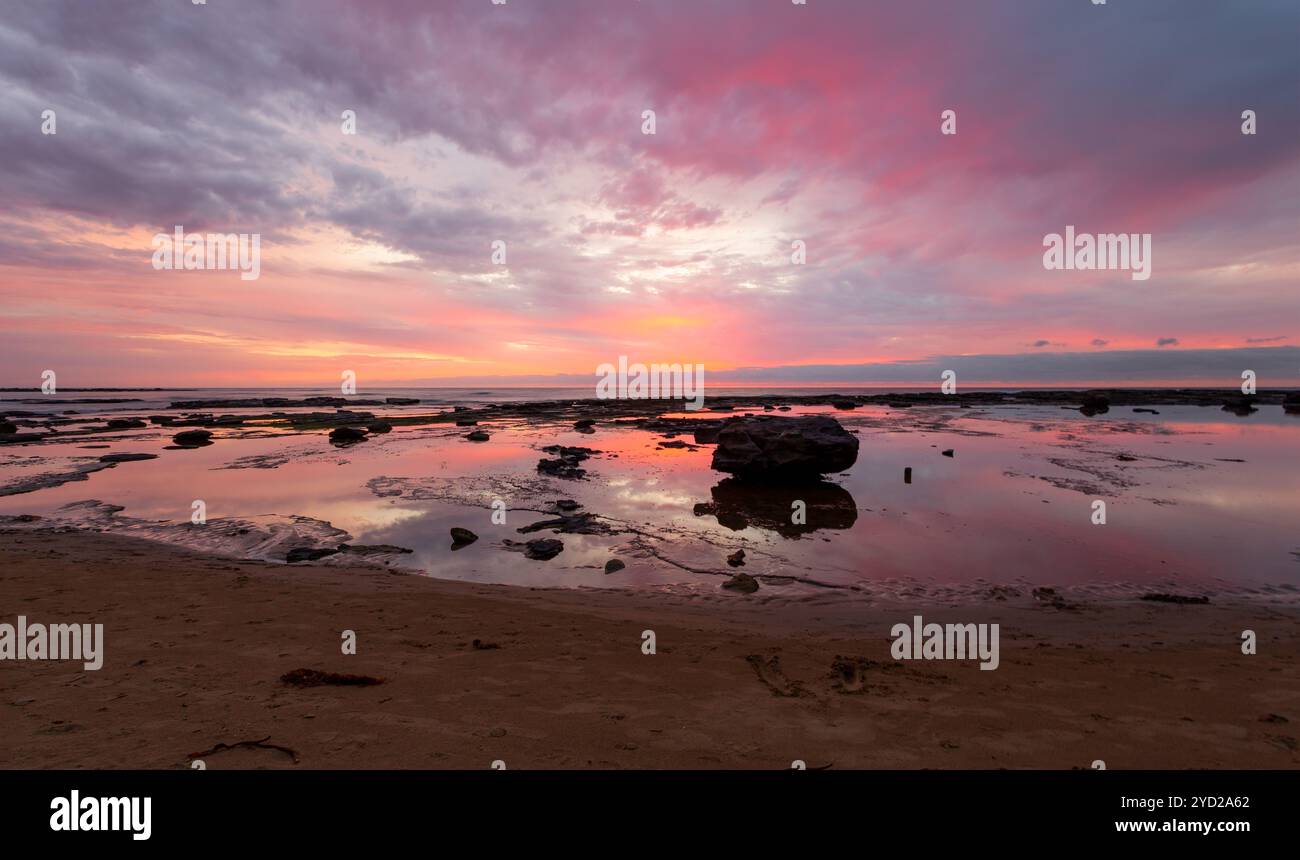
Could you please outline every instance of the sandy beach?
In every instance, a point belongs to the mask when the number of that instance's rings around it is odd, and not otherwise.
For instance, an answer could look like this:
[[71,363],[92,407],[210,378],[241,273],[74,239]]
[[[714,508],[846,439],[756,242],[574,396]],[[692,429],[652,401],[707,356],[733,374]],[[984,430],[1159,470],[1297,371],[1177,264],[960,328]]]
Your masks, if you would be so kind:
[[[77,531],[2,531],[0,537],[0,619],[103,622],[106,662],[97,673],[61,661],[0,665],[0,765],[6,768],[186,768],[198,757],[210,768],[487,768],[499,760],[508,768],[786,768],[799,759],[810,768],[1087,768],[1100,759],[1110,768],[1291,768],[1300,766],[1295,727],[1300,718],[1300,609],[1255,601],[1176,605],[1143,601],[1077,602],[1066,592],[1051,600],[1009,591],[980,607],[925,607],[812,596],[690,595],[587,589],[548,589],[449,582],[368,567],[285,565],[217,559],[143,540]],[[1002,625],[1002,653],[999,671],[983,672],[974,662],[900,663],[890,658],[889,628],[917,611],[930,620],[992,621]],[[292,686],[281,677],[298,669],[371,676],[383,682],[369,686]],[[1241,654],[1241,630],[1257,631],[1258,654]],[[343,630],[357,632],[357,654],[340,653]],[[642,632],[654,630],[657,654],[642,654]]]

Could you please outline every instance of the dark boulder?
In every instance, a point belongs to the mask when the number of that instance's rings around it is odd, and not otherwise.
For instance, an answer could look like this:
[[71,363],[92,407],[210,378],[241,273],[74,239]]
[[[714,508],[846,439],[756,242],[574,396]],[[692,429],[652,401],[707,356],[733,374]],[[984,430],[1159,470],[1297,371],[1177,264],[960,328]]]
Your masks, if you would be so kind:
[[1108,412],[1110,404],[1109,398],[1104,394],[1097,392],[1088,392],[1083,395],[1079,411],[1084,415],[1090,417],[1097,414],[1103,414]]
[[207,430],[187,430],[173,436],[173,441],[175,445],[186,448],[193,448],[212,444],[212,432]]
[[360,428],[344,426],[335,428],[330,432],[329,437],[330,442],[337,446],[344,446],[353,444],[364,441],[368,438],[366,431]]
[[470,530],[459,527],[451,527],[450,532],[453,542],[452,548],[457,549],[470,544],[478,540],[478,536]]
[[375,434],[382,434],[391,432],[393,428],[390,423],[383,421],[377,421],[367,425],[368,432]]
[[479,429],[480,430],[475,430],[465,435],[465,438],[470,441],[481,442],[489,441],[490,435],[487,431]]
[[143,428],[148,426],[145,421],[137,418],[115,418],[107,420],[107,429],[132,429]]
[[713,469],[734,474],[742,479],[777,482],[817,480],[821,474],[849,469],[856,461],[860,441],[830,416],[779,417],[773,416],[747,416],[727,420],[719,432],[712,462]]
[[113,453],[104,455],[99,458],[99,462],[116,463],[157,459],[159,455],[147,453]]

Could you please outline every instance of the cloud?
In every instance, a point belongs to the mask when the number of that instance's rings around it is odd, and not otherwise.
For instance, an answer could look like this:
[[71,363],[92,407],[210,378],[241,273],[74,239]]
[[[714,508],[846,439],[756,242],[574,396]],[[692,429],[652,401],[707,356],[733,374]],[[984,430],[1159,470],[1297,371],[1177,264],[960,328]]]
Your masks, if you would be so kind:
[[[264,339],[358,344],[367,355],[449,353],[507,372],[515,367],[502,344],[531,343],[530,362],[559,372],[632,351],[733,365],[851,364],[868,358],[1015,352],[1048,320],[1057,339],[1032,348],[1087,342],[1098,329],[1117,353],[1156,340],[1149,319],[1180,332],[1180,349],[1245,341],[1293,313],[1300,195],[1300,115],[1284,82],[1300,79],[1293,39],[1300,13],[1293,0],[1260,0],[1243,8],[1153,0],[1106,11],[1079,4],[818,1],[816,10],[732,0],[696,3],[687,15],[669,4],[566,0],[561,14],[548,4],[426,3],[413,0],[228,0],[202,7],[162,0],[12,3],[0,25],[0,279],[0,335],[38,366],[47,354],[84,357],[86,374],[110,384],[127,372],[173,374],[187,366],[179,350],[138,345],[142,332],[192,332],[243,344]],[[186,273],[160,278],[148,268],[148,236],[181,223],[187,230],[262,233],[264,274],[254,290]],[[1137,292],[1124,272],[1062,272],[1043,278],[1040,237],[1070,222],[1097,230],[1152,231],[1159,246],[1157,274]],[[238,349],[211,347],[212,368],[231,367],[229,381],[336,376],[330,368],[265,356],[249,366]],[[1254,139],[1235,133],[1241,104],[1266,118]],[[374,371],[418,379],[427,369],[393,360]],[[941,110],[957,111],[958,135],[939,135]],[[58,135],[39,134],[40,112],[58,111]],[[508,243],[508,266],[493,265],[489,247],[498,238]],[[791,264],[790,241],[807,241],[807,265]],[[342,110],[356,110],[359,134],[341,134]],[[656,110],[657,134],[641,134],[642,110]]]
[[1170,337],[1162,337],[1157,339],[1156,344],[1157,347],[1171,346],[1175,346],[1179,344],[1178,338]]

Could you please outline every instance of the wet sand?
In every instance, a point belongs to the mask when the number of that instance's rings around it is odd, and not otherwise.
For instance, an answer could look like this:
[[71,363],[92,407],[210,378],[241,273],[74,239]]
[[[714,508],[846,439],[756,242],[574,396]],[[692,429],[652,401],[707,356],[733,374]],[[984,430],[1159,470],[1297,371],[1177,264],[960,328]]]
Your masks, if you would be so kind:
[[[1022,592],[976,605],[936,607],[812,594],[796,598],[737,594],[695,595],[585,589],[543,589],[444,581],[369,567],[316,567],[209,558],[181,549],[113,534],[0,530],[0,621],[104,623],[106,662],[98,673],[64,662],[0,662],[0,766],[7,768],[186,768],[198,752],[208,768],[487,768],[497,759],[510,768],[787,768],[798,758],[810,768],[1087,768],[1097,759],[1117,768],[1291,768],[1299,766],[1300,686],[1300,608],[1280,603],[1215,599],[1207,606],[1133,601],[1041,600]],[[1001,624],[1001,666],[982,672],[974,661],[896,662],[890,656],[889,628],[919,613],[928,621]],[[375,686],[290,687],[280,677],[299,668],[380,677]],[[1249,627],[1259,635],[1259,654],[1242,655],[1239,632]],[[341,631],[357,631],[357,655],[341,654]],[[656,632],[657,654],[641,653],[645,629]]]

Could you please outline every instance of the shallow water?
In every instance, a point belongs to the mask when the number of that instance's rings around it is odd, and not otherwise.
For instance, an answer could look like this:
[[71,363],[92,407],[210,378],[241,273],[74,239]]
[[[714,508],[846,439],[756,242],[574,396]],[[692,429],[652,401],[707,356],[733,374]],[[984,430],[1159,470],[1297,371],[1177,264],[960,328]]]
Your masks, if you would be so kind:
[[[756,492],[709,469],[712,446],[665,450],[663,434],[601,424],[594,435],[520,420],[479,422],[493,437],[483,444],[464,440],[466,429],[439,425],[403,428],[341,450],[330,445],[325,431],[297,434],[219,428],[214,445],[194,450],[165,450],[175,430],[154,427],[76,443],[0,448],[0,486],[32,474],[66,470],[110,452],[157,452],[158,460],[125,463],[59,486],[0,498],[0,515],[53,515],[64,505],[94,498],[123,508],[115,528],[240,555],[275,558],[291,545],[393,544],[414,552],[385,560],[438,577],[543,586],[662,587],[713,592],[732,572],[725,555],[743,547],[747,556],[743,571],[761,578],[765,595],[847,588],[907,594],[914,590],[988,593],[993,586],[1055,585],[1107,589],[1209,590],[1288,595],[1300,584],[1300,444],[1300,419],[1269,406],[1246,418],[1203,407],[1160,406],[1155,417],[1121,406],[1093,419],[1054,406],[918,407],[908,409],[797,407],[785,415],[831,412],[862,441],[856,466],[814,487]],[[346,537],[307,527],[255,551],[212,528],[232,519],[274,524],[292,515],[326,521]],[[519,533],[517,529],[550,517],[556,499],[574,499],[599,517],[608,534]],[[554,444],[592,447],[602,452],[583,463],[587,480],[562,480],[536,473],[541,447]],[[550,561],[531,561],[502,542],[559,536],[565,551]],[[453,551],[448,531],[456,525],[478,533],[478,542]],[[206,503],[209,534],[188,525],[193,500]],[[61,514],[67,520],[105,528],[101,512]],[[790,522],[795,499],[808,505],[807,525]],[[431,411],[428,407],[366,408],[378,414]],[[1093,501],[1106,501],[1106,524],[1093,524]],[[492,502],[504,502],[506,524],[492,522]],[[605,576],[603,565],[619,557],[628,568]]]

